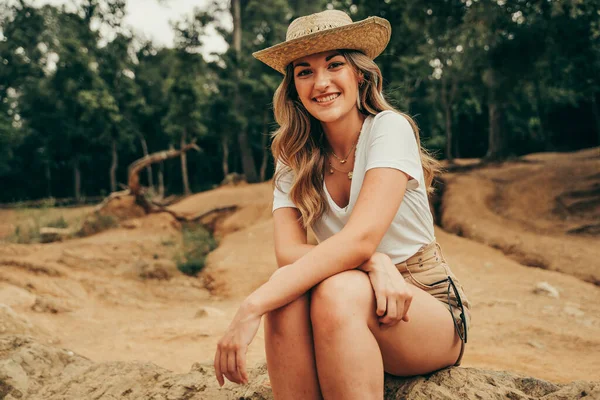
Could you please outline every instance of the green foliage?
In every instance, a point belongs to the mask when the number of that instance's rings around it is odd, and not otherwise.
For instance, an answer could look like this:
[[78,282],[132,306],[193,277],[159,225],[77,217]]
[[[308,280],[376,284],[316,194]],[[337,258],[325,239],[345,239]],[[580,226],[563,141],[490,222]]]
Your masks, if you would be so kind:
[[16,220],[18,221],[12,235],[8,236],[7,241],[11,242],[24,244],[39,243],[41,238],[40,231],[41,227],[68,228],[70,223],[75,224],[77,219],[69,221],[62,214],[58,214],[48,202],[48,206],[34,209],[26,208],[17,209],[16,212],[18,214]]
[[61,216],[56,219],[52,221],[49,221],[46,225],[47,227],[60,228],[68,228],[68,223],[63,216]]
[[187,223],[183,225],[183,245],[181,257],[177,261],[178,269],[186,275],[195,276],[204,268],[206,256],[217,247],[218,243],[209,231],[200,224]]
[[81,227],[77,233],[77,236],[84,237],[92,235],[118,226],[118,219],[111,215],[107,215],[96,212],[91,214],[86,218]]
[[[427,1],[423,0],[322,0],[310,2],[295,0],[215,0],[172,23],[176,48],[158,48],[136,36],[124,23],[126,0],[88,0],[68,9],[50,5],[35,8],[33,0],[22,0],[0,5],[0,178],[4,190],[0,194],[0,202],[49,197],[85,197],[110,192],[127,179],[127,166],[147,152],[160,151],[196,140],[204,152],[188,154],[190,186],[197,190],[219,183],[227,172],[247,173],[260,167],[266,180],[273,170],[267,137],[277,127],[271,111],[273,94],[281,80],[281,75],[253,58],[250,53],[283,41],[291,19],[328,8],[344,9],[356,21],[374,15],[389,19],[394,33],[384,53],[376,59],[384,77],[384,94],[393,105],[417,118],[423,143],[449,157],[504,157],[534,151],[570,149],[600,145],[600,18],[598,1],[468,0]],[[141,175],[145,185],[157,181],[159,168],[166,181],[166,192],[180,192],[189,186],[179,177],[183,175],[180,160],[170,160]],[[223,54],[213,55],[209,62],[201,55],[208,32],[215,29],[231,47]],[[241,52],[233,48],[233,33],[227,21],[232,21],[232,5],[239,1],[241,14]]]

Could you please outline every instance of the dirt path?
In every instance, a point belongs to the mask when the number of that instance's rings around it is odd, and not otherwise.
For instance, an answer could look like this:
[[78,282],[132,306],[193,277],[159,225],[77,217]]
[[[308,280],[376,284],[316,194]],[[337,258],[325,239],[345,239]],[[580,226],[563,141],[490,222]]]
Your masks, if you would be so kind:
[[566,273],[587,281],[600,285],[600,251],[597,246],[600,229],[600,147],[573,153],[551,153],[533,154],[516,161],[476,169],[468,173],[447,174],[443,200],[441,225],[446,230],[502,250],[507,255],[523,264]]

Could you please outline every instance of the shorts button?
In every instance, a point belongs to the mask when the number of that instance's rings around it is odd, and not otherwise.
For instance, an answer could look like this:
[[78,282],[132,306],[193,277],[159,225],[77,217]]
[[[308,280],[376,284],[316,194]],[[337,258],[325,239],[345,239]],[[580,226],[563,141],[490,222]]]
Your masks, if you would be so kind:
[[419,258],[418,261],[421,262],[422,260],[422,258]]
[[423,267],[423,264],[419,264],[419,267]]

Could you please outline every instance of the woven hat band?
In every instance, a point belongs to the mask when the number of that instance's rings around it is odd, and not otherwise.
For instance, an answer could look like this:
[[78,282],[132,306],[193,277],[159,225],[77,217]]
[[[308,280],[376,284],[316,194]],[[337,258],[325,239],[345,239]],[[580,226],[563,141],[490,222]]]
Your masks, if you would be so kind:
[[352,24],[352,20],[347,14],[342,11],[336,10],[330,10],[302,17],[296,19],[289,25],[286,36],[286,42],[307,35],[328,29],[330,29]]

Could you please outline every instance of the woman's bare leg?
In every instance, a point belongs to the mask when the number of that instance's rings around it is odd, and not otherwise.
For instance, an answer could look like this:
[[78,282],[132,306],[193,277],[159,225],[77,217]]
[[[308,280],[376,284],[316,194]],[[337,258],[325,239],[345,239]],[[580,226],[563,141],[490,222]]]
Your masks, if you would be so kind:
[[313,288],[311,300],[311,314],[318,374],[323,396],[327,399],[383,399],[384,371],[397,375],[408,376],[431,372],[454,364],[460,351],[460,340],[455,332],[451,315],[443,304],[424,291],[411,285],[413,295],[409,322],[401,322],[387,329],[380,328],[375,312],[375,301],[372,287],[366,273],[355,269],[332,276]]
[[295,301],[266,315],[264,328],[265,334],[265,346],[269,376],[275,400],[300,399],[322,399],[317,376],[310,317],[310,296],[306,294]]
[[381,353],[378,345],[366,322],[370,311],[374,313],[375,309],[370,310],[357,304],[362,302],[360,297],[366,297],[364,293],[360,294],[365,289],[360,287],[361,278],[366,278],[367,288],[373,293],[367,276],[363,271],[354,270],[335,275],[323,281],[312,290],[311,305],[311,315],[318,374],[324,399],[355,399],[366,400],[373,399],[382,400],[384,391],[384,371]]

